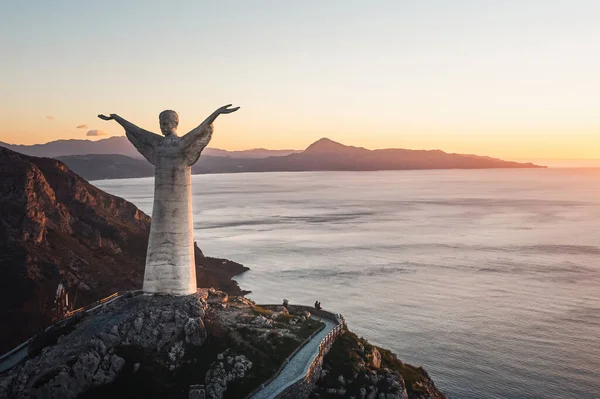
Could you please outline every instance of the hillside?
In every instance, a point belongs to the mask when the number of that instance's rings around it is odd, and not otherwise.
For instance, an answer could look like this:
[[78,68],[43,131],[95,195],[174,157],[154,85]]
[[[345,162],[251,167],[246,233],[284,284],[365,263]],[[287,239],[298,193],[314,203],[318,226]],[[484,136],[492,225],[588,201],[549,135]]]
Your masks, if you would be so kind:
[[[74,173],[63,163],[54,159],[29,157],[0,147],[0,261],[0,337],[0,353],[23,341],[49,323],[52,317],[52,303],[59,282],[65,284],[76,307],[92,302],[118,291],[141,288],[149,228],[151,219],[129,202],[101,191]],[[231,277],[248,269],[234,262],[205,257],[196,246],[197,278],[200,286],[214,286],[235,294],[242,292]]]
[[[499,168],[540,168],[540,166],[529,163],[517,163],[489,157],[464,154],[452,154],[437,150],[420,150],[390,149],[370,150],[360,147],[348,146],[323,138],[307,147],[304,151],[281,156],[272,156],[264,158],[236,158],[210,155],[206,150],[192,169],[193,174],[218,173],[301,171],[363,171],[429,169],[476,169]],[[153,169],[145,160],[129,158],[118,155],[87,155],[83,156],[64,156],[59,158],[80,175],[89,180],[116,178],[144,177],[153,175]]]
[[528,163],[521,163],[504,161],[500,159],[463,154],[454,154],[446,153],[440,150],[423,150],[389,149],[370,150],[360,147],[346,146],[323,137],[301,153],[274,158],[267,158],[253,162],[248,171],[314,171],[325,170],[348,171],[401,170],[426,169],[476,169],[499,168],[539,168],[539,166]]
[[[89,140],[74,139],[66,140],[58,140],[42,144],[28,145],[19,145],[0,142],[0,146],[4,147],[23,154],[32,156],[56,158],[64,156],[72,156],[93,154],[116,155],[122,155],[139,159],[143,159],[141,156],[125,136],[116,136],[95,141]],[[237,158],[263,158],[271,156],[281,156],[288,155],[292,153],[301,152],[296,150],[270,150],[261,148],[237,151],[229,151],[216,148],[207,147],[204,151],[204,155]]]

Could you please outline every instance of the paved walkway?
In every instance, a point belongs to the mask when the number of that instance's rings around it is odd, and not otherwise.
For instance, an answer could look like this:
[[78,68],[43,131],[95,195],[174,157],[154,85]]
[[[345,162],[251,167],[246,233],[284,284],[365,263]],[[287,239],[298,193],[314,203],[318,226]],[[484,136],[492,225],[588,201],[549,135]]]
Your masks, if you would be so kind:
[[22,361],[27,358],[28,350],[28,345],[24,345],[22,348],[12,353],[8,356],[0,361],[0,373],[5,371],[13,367]]
[[272,381],[260,391],[253,396],[252,399],[270,399],[275,397],[290,385],[298,381],[306,375],[312,362],[319,353],[320,344],[327,334],[337,326],[335,322],[328,319],[311,316],[314,319],[319,319],[326,324],[325,328],[322,330],[296,354],[284,368],[277,378]]

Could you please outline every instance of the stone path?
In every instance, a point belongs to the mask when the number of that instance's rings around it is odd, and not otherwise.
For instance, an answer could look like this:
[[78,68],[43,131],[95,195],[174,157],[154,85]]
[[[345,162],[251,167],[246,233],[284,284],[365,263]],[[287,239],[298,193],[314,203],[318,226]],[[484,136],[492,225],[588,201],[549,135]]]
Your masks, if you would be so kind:
[[326,324],[325,328],[321,331],[294,356],[284,368],[277,378],[272,381],[260,391],[255,394],[251,399],[269,399],[274,398],[285,389],[289,386],[298,381],[307,374],[309,367],[315,358],[319,353],[319,347],[321,342],[329,332],[337,326],[336,322],[327,319],[310,316],[314,319],[320,320]]
[[27,357],[28,351],[28,345],[24,345],[23,347],[7,356],[0,361],[0,373],[5,371],[13,367],[22,361]]

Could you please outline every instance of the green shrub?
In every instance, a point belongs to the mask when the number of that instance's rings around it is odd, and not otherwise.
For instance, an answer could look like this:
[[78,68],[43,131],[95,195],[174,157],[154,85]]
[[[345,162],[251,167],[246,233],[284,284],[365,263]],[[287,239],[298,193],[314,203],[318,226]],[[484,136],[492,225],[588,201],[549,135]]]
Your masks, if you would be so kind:
[[299,323],[299,328],[296,333],[303,340],[309,337],[312,333],[321,328],[321,326],[325,324],[323,322],[311,319],[307,319],[306,321],[300,324]]
[[264,308],[259,306],[255,306],[253,310],[256,315],[258,315],[266,317],[270,317],[273,313],[273,311]]
[[276,319],[277,322],[285,323],[289,323],[289,321],[295,317],[295,316],[288,314],[282,313],[278,315]]

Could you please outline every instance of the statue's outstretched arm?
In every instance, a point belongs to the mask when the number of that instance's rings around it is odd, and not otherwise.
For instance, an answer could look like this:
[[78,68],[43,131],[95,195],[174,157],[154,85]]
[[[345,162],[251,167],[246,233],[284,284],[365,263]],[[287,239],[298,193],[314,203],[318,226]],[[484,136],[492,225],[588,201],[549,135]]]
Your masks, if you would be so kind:
[[184,148],[190,165],[193,165],[198,159],[202,150],[208,145],[212,136],[213,129],[212,124],[220,114],[228,114],[237,111],[239,107],[230,108],[231,104],[221,107],[214,112],[197,127],[192,130],[182,137]]
[[108,117],[102,114],[97,116],[104,120],[114,120],[118,123],[125,129],[126,135],[129,140],[134,146],[151,164],[155,165],[155,152],[154,148],[156,144],[160,143],[163,137],[143,129],[115,114],[112,114]]

